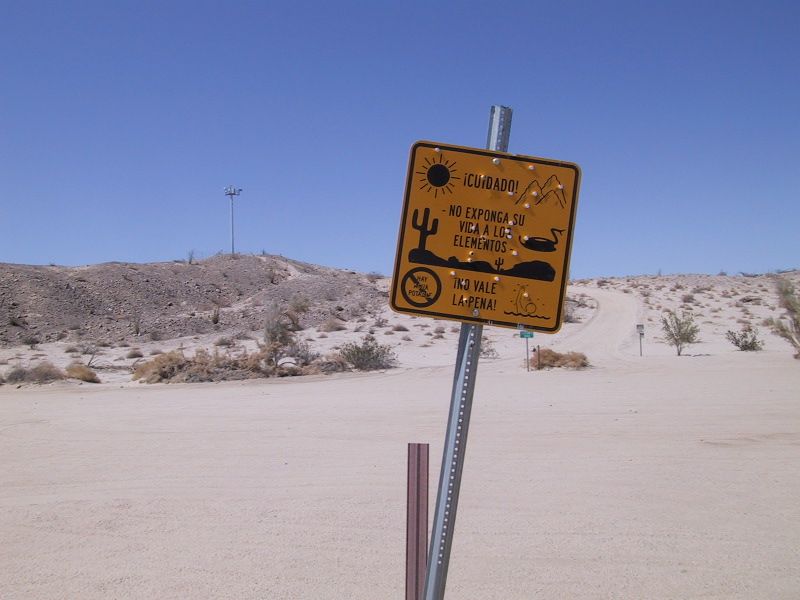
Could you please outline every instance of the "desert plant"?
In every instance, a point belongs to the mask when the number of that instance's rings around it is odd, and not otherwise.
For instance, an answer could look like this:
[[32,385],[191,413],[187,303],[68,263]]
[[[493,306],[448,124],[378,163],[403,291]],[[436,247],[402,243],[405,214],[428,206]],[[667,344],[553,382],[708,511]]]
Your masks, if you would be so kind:
[[139,358],[143,357],[143,355],[142,351],[138,348],[133,348],[126,354],[126,358],[131,359]]
[[355,368],[361,370],[374,370],[390,368],[396,364],[396,356],[392,349],[387,345],[381,345],[370,335],[365,335],[361,343],[352,342],[344,344],[340,351],[340,355]]
[[404,325],[400,324],[399,324],[397,324],[392,327],[392,331],[399,332],[405,332],[410,330]]
[[37,336],[33,335],[24,336],[21,340],[23,344],[28,345],[33,351],[36,347],[42,341]]
[[319,326],[319,331],[327,332],[341,331],[347,329],[340,320],[336,317],[332,317],[327,319],[323,324]]
[[481,342],[480,357],[490,359],[495,359],[499,357],[499,355],[494,346],[492,340],[484,336],[483,335]]
[[73,362],[66,367],[66,373],[67,377],[91,383],[100,383],[100,380],[96,373],[91,368],[79,362]]
[[759,351],[763,349],[763,342],[758,337],[758,330],[754,328],[749,324],[745,324],[739,333],[728,329],[726,334],[726,338],[741,351]]
[[374,271],[370,272],[366,275],[367,280],[371,283],[374,283],[378,280],[383,278],[383,274]]
[[800,298],[797,294],[793,285],[789,280],[783,277],[776,277],[776,284],[780,305],[785,311],[784,315],[777,319],[772,319],[770,323],[774,331],[780,336],[790,342],[796,351],[794,357],[800,359]]
[[534,355],[530,360],[530,366],[535,369],[558,368],[563,368],[579,370],[589,367],[588,359],[584,353],[574,352],[560,353],[548,348],[540,348]]
[[693,315],[683,310],[680,316],[673,311],[667,311],[666,315],[662,316],[662,328],[667,342],[675,347],[679,357],[686,345],[698,342],[699,327],[695,324]]
[[217,339],[215,343],[216,346],[229,347],[235,346],[235,341],[229,337],[224,336]]
[[266,309],[264,317],[264,342],[267,346],[282,347],[287,346],[293,339],[293,330],[292,321],[280,307],[277,303],[274,303]]
[[47,361],[44,361],[32,368],[16,367],[6,374],[6,381],[9,383],[47,383],[65,378],[65,374],[51,363]]

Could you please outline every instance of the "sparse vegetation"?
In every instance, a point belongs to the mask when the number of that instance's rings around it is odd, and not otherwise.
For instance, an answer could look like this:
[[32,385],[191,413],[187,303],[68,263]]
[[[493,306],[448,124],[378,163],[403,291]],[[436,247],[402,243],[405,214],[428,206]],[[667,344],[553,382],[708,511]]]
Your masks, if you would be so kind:
[[370,335],[365,335],[360,344],[355,342],[347,343],[343,345],[339,353],[347,362],[357,369],[366,371],[384,369],[390,368],[396,364],[396,356],[392,349],[387,345],[378,344],[375,338]]
[[319,331],[326,332],[342,331],[346,329],[346,327],[342,321],[335,317],[331,317],[324,322],[319,328]]
[[499,355],[493,344],[492,340],[485,336],[483,336],[481,340],[480,357],[488,359],[495,359],[499,357]]
[[758,330],[754,328],[749,324],[745,324],[739,333],[728,329],[726,334],[726,338],[741,351],[759,351],[763,349],[763,342],[758,337]]
[[540,348],[533,356],[530,360],[530,366],[535,369],[562,368],[580,370],[588,367],[589,363],[588,359],[584,353],[574,352],[560,353],[548,348]]
[[31,368],[19,367],[15,367],[5,375],[7,383],[33,383],[42,384],[64,379],[65,375],[61,370],[48,361],[44,361]]
[[100,380],[95,371],[83,364],[78,362],[73,362],[65,369],[67,377],[91,383],[100,383]]
[[406,332],[410,330],[405,326],[401,324],[397,324],[392,327],[392,331],[397,332]]
[[683,349],[688,345],[698,342],[699,327],[695,324],[693,315],[691,313],[684,311],[679,315],[673,311],[667,311],[666,315],[662,315],[662,330],[668,343],[676,348],[677,355],[681,356]]
[[776,319],[774,318],[769,322],[775,332],[792,344],[796,352],[794,357],[800,360],[800,298],[797,294],[793,285],[789,280],[783,277],[776,277],[776,285],[779,298],[779,303],[785,312],[783,316]]
[[143,357],[143,355],[142,351],[138,348],[133,348],[126,354],[126,358],[130,359],[134,359]]

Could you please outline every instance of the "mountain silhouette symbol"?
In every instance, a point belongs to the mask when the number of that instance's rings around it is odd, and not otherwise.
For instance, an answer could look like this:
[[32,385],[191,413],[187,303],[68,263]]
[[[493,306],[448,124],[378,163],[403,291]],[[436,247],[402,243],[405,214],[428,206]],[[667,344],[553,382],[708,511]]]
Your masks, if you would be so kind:
[[551,202],[557,202],[561,208],[566,208],[566,199],[564,194],[563,187],[556,175],[552,175],[545,181],[544,185],[540,185],[538,180],[534,179],[523,189],[515,203],[518,204],[524,199],[533,200],[534,205],[545,204]]

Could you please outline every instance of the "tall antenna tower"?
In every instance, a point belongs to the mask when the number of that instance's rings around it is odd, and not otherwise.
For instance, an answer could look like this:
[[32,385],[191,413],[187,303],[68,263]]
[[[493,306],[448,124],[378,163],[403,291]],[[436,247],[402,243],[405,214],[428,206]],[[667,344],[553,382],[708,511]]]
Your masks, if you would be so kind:
[[225,188],[224,192],[226,196],[229,196],[230,200],[230,218],[231,240],[231,255],[235,256],[234,235],[234,197],[239,196],[242,191],[242,189],[231,185]]

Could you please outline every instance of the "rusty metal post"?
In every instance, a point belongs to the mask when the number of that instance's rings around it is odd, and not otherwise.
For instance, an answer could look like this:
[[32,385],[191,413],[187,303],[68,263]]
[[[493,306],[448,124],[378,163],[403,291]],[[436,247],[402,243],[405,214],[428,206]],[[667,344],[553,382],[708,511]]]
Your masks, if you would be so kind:
[[427,566],[428,522],[429,448],[429,444],[417,443],[408,443],[407,492],[407,529],[406,552],[406,600],[422,600]]

